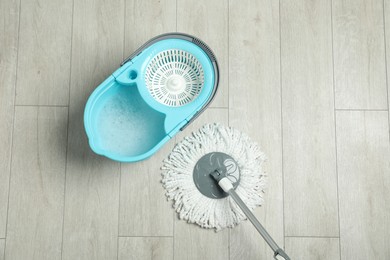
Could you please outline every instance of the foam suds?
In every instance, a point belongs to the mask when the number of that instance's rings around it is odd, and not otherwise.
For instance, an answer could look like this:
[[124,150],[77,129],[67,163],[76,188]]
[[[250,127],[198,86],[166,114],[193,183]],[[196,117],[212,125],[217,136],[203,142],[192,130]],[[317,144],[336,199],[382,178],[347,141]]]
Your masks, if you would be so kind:
[[98,122],[98,130],[100,134],[103,149],[113,152],[119,155],[124,155],[129,156],[142,154],[157,144],[165,136],[164,127],[164,115],[150,108],[142,99],[135,86],[115,86],[111,91],[116,92],[111,95],[107,95],[105,102],[100,112]]

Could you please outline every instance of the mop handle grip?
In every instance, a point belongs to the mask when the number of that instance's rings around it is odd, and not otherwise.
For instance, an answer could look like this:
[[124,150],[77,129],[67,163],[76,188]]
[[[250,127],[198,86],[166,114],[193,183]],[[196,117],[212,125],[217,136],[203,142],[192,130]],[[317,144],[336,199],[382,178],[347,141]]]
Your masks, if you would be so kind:
[[229,189],[227,192],[234,200],[253,225],[264,239],[274,252],[274,258],[277,259],[281,259],[276,257],[282,257],[282,259],[290,260],[289,256],[280,248],[266,230],[261,224],[255,216],[242,200],[235,191],[234,189]]

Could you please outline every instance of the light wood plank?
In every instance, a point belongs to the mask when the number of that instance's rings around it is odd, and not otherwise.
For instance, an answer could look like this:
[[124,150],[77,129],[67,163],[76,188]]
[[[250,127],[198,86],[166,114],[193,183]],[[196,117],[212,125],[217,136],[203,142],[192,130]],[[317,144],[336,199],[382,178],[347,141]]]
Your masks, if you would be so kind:
[[9,183],[11,152],[12,135],[14,110],[15,83],[16,77],[17,49],[18,42],[19,8],[19,0],[7,0],[5,1],[0,1],[0,59],[0,123],[0,159],[0,238],[5,238],[6,229]]
[[173,142],[171,141],[149,159],[132,164],[121,164],[121,171],[120,208],[120,217],[119,234],[123,236],[173,236],[173,217],[174,211],[171,205],[167,200],[165,196],[165,191],[161,184],[161,170],[162,162],[173,148]]
[[[173,235],[173,213],[172,209],[167,202],[160,181],[161,180],[160,169],[163,160],[173,147],[173,141],[163,147],[157,154],[145,161],[133,164],[122,164],[121,171],[120,218],[119,234],[125,236],[168,236]],[[176,2],[172,0],[158,1],[139,1],[135,0],[126,2],[125,37],[125,52],[127,56],[134,51],[146,41],[155,36],[166,32],[175,31],[176,25]],[[145,30],[145,23],[150,22],[149,30]],[[139,10],[145,10],[140,13]]]
[[283,145],[285,205],[285,236],[339,236],[338,223],[337,183],[335,145],[334,112],[334,101],[332,76],[331,6],[329,1],[316,0],[308,2],[302,0],[298,1],[281,1],[281,43],[283,107]]
[[169,32],[174,32],[176,29],[176,0],[163,0],[159,1],[149,0],[127,0],[126,3],[125,28],[125,56],[127,57],[152,37]]
[[229,230],[227,229],[217,232],[210,230],[203,229],[195,224],[189,224],[182,220],[176,219],[175,223],[174,250],[174,259],[185,259],[189,260],[206,259],[224,260],[229,259]]
[[[229,245],[229,232],[228,228],[217,233],[212,230],[203,229],[195,224],[189,224],[186,222],[175,217],[174,242],[174,259],[195,259],[193,260],[201,259],[228,259],[229,255],[228,247]],[[228,113],[227,109],[223,109],[209,108],[181,133],[177,135],[177,142],[181,141],[184,136],[189,136],[191,133],[207,123],[219,122],[224,125],[228,125]]]
[[390,250],[388,238],[390,233],[390,199],[389,195],[390,185],[390,154],[388,112],[359,112],[341,111],[336,113],[337,125],[337,143],[339,186],[340,214],[341,259],[390,259]]
[[119,260],[140,260],[138,259],[147,260],[166,260],[173,259],[173,238],[163,237],[119,237]]
[[386,86],[385,55],[383,19],[383,0],[333,0],[333,34],[334,56],[335,100],[336,108],[353,109],[387,109]]
[[[265,165],[265,170],[269,174],[268,187],[264,195],[265,201],[263,206],[255,210],[255,214],[280,246],[283,247],[283,211],[282,166],[281,111],[280,72],[279,15],[279,1],[265,1],[230,1],[229,37],[230,41],[229,55],[229,93],[230,104],[229,111],[229,124],[247,133],[254,140],[258,142],[269,159]],[[271,259],[273,254],[268,246],[249,222],[245,222],[231,230],[230,259]]]
[[6,259],[61,259],[61,254],[64,192],[67,134],[67,121],[68,113],[67,108],[59,107],[55,108],[49,107],[16,107],[15,114],[15,127],[13,147],[13,157],[11,169],[11,175],[9,215],[7,229]]
[[228,78],[229,80],[228,70],[228,1],[225,0],[221,1],[197,0],[199,1],[187,0],[183,0],[181,1],[177,1],[177,29],[179,32],[183,32],[194,35],[202,40],[213,50],[218,61],[220,73],[220,78],[218,92],[213,103],[209,106],[214,107],[228,107]]
[[0,239],[0,260],[4,260],[4,256],[5,244],[5,239]]
[[70,95],[70,108],[66,187],[63,245],[63,259],[117,259],[117,251],[118,220],[119,200],[119,164],[105,158],[98,156],[91,151],[88,144],[83,125],[83,114],[85,103],[91,92],[118,67],[123,57],[124,1],[90,1],[75,1],[72,52],[72,71]]
[[286,237],[286,250],[289,255],[291,259],[299,259],[322,260],[333,260],[340,259],[339,244],[339,238],[325,238],[303,237]]
[[18,62],[18,79],[16,89],[16,104],[23,105],[68,105],[69,87],[70,56],[71,40],[72,14],[72,0],[21,0],[20,34]]

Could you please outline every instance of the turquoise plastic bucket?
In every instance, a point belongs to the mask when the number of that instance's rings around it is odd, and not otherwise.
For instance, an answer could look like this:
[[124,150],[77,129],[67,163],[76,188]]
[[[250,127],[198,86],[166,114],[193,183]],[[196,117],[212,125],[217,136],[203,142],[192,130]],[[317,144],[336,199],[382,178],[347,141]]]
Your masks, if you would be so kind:
[[[178,33],[171,33],[155,37],[146,43],[122,63],[120,67],[94,90],[87,102],[84,114],[84,124],[91,149],[96,153],[121,162],[133,162],[142,160],[151,156],[179,131],[185,127],[193,120],[208,106],[215,96],[218,85],[219,73],[217,61],[213,53],[201,40],[189,35]],[[157,80],[161,79],[157,72],[162,73],[166,68],[170,69],[164,77],[163,82],[174,82],[168,94],[165,86],[158,85]],[[175,85],[183,86],[182,92],[188,94],[192,99],[175,92]],[[189,79],[181,84],[181,80]],[[180,100],[184,100],[179,102],[174,99]],[[161,67],[162,63],[166,67]]]

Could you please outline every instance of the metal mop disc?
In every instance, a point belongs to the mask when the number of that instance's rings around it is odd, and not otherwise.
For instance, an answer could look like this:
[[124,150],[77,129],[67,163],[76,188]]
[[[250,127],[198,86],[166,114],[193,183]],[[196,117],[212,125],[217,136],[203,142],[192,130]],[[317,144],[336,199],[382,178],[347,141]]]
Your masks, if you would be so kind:
[[211,172],[218,171],[225,176],[227,176],[233,185],[234,189],[238,186],[239,182],[239,168],[236,161],[232,157],[225,153],[217,152],[213,152],[205,155],[199,159],[194,168],[193,173],[193,179],[196,186],[199,191],[204,195],[210,198],[218,199],[223,198],[228,196],[228,194],[224,192],[210,175]]
[[235,185],[237,193],[251,210],[263,203],[262,193],[265,187],[265,174],[262,169],[262,164],[265,158],[264,154],[260,150],[257,144],[251,140],[247,135],[233,128],[223,126],[219,124],[207,124],[177,144],[168,158],[164,160],[162,168],[162,182],[169,200],[173,200],[173,205],[180,218],[190,223],[195,223],[205,228],[214,228],[218,230],[227,227],[233,227],[246,218],[244,214],[231,197],[223,193],[209,175],[209,171],[218,170],[227,175],[232,179],[238,179]]

